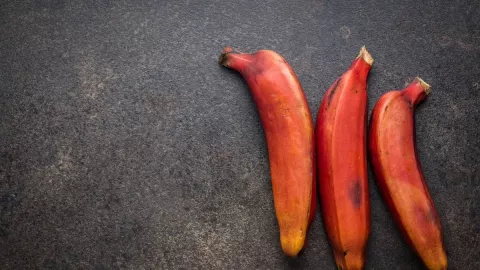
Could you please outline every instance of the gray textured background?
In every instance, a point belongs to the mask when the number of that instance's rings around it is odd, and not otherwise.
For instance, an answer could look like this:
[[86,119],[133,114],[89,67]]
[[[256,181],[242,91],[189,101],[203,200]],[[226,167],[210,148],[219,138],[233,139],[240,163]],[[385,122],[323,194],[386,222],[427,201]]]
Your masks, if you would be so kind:
[[[325,90],[349,65],[362,45],[366,45],[376,61],[369,79],[369,110],[381,94],[390,89],[401,88],[418,75],[432,85],[434,91],[417,112],[418,150],[429,186],[444,228],[445,242],[451,269],[479,269],[480,223],[479,111],[480,73],[480,3],[476,1],[273,1],[85,1],[0,1],[0,269],[50,268],[207,269],[335,269],[319,214],[309,234],[308,250],[296,260],[286,259],[281,252],[272,201],[266,145],[257,113],[246,86],[239,75],[217,65],[217,58],[222,48],[228,45],[244,50],[273,49],[282,54],[294,68],[303,86],[314,116]],[[368,251],[367,269],[422,269],[421,263],[403,243],[370,176],[372,228]]]

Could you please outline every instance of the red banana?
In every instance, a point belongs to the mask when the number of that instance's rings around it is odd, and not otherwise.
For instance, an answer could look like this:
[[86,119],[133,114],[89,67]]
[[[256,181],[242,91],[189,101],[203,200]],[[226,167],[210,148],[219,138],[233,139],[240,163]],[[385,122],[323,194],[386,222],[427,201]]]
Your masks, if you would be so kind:
[[283,57],[273,51],[267,50],[261,50],[252,54],[234,52],[231,48],[227,47],[223,51],[219,59],[219,63],[237,71],[242,75],[248,85],[259,113],[267,141],[270,166],[270,170],[275,210],[280,232],[280,240],[283,251],[287,256],[296,256],[304,247],[309,224],[314,218],[316,203],[315,191],[312,187],[315,183],[313,123],[308,105],[301,86],[293,70]]
[[322,213],[326,232],[333,250],[336,263],[339,269],[362,269],[365,261],[365,251],[370,230],[370,207],[369,202],[366,147],[367,77],[374,60],[363,46],[358,56],[344,74],[334,82],[324,96],[318,112],[316,128],[316,145],[318,176]]
[[400,91],[390,91],[383,95],[376,104],[371,117],[371,124],[369,138],[369,147],[371,160],[377,184],[386,203],[406,241],[421,258],[428,269],[447,269],[447,260],[443,245],[440,221],[427,187],[416,151],[415,138],[414,110],[417,105],[426,98],[430,90],[430,86],[417,77],[408,87]]

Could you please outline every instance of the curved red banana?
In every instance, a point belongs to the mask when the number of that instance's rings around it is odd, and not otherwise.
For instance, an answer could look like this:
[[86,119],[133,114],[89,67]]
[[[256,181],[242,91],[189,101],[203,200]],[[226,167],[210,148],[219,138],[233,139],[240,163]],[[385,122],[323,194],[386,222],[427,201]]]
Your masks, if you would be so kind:
[[280,238],[282,249],[287,256],[295,256],[303,249],[309,224],[314,218],[316,203],[315,191],[312,187],[315,183],[315,177],[313,135],[313,124],[309,108],[301,86],[293,70],[285,60],[278,53],[268,50],[262,50],[252,54],[238,53],[227,47],[222,53],[219,60],[220,64],[238,71],[243,76],[249,87],[259,113],[267,141],[270,165],[270,171],[275,209],[280,231]]
[[374,60],[363,46],[359,55],[353,62],[348,70],[338,79],[333,84],[324,96],[317,116],[316,137],[317,166],[319,174],[319,184],[321,208],[326,232],[333,250],[338,269],[362,269],[365,261],[365,250],[370,230],[370,212],[368,186],[366,147],[367,76]]
[[415,138],[414,110],[417,104],[424,100],[430,91],[430,86],[417,77],[408,87],[400,91],[391,91],[383,95],[376,104],[371,117],[371,124],[369,138],[370,155],[377,184],[386,203],[406,241],[421,258],[428,269],[447,269],[447,260],[443,245],[440,221],[427,187],[416,151]]

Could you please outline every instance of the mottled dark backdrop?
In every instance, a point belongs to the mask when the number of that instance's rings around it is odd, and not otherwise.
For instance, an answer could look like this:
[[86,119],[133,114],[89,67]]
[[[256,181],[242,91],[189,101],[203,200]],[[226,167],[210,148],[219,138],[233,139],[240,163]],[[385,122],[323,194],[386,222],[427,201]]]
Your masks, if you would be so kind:
[[[56,268],[139,269],[334,269],[334,262],[319,215],[309,235],[308,249],[297,260],[287,260],[281,253],[271,193],[266,145],[256,109],[241,76],[217,65],[217,58],[223,46],[228,45],[244,50],[273,49],[282,54],[294,68],[304,88],[314,116],[325,90],[349,65],[362,45],[366,45],[376,60],[369,81],[370,110],[382,93],[393,88],[401,88],[418,75],[433,86],[432,95],[417,111],[418,150],[429,186],[442,222],[451,269],[479,269],[480,223],[479,111],[480,73],[480,3],[476,1],[222,1],[60,1],[1,1],[0,6],[0,269]],[[421,269],[422,265],[401,239],[371,177],[372,231],[369,244],[367,269]]]

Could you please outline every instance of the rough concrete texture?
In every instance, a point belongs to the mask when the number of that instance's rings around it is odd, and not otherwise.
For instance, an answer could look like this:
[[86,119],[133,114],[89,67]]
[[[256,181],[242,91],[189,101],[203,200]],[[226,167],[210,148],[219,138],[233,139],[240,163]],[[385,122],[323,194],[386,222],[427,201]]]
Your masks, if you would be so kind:
[[[376,60],[369,79],[369,108],[387,90],[401,88],[418,75],[432,85],[433,92],[416,114],[418,150],[426,178],[442,222],[451,269],[479,269],[480,221],[479,113],[480,89],[480,6],[478,1],[229,1],[71,1],[51,0],[47,1],[0,1],[0,269],[7,269],[290,269],[331,269],[335,267],[319,214],[309,234],[308,248],[298,259],[286,259],[281,252],[272,200],[266,143],[255,107],[241,76],[216,64],[221,48],[228,45],[247,51],[265,48],[277,50],[290,62],[303,85],[314,117],[320,100],[328,87],[349,65],[362,45],[366,45]],[[372,229],[368,250],[367,269],[422,269],[421,263],[403,242],[381,198],[370,173]]]

